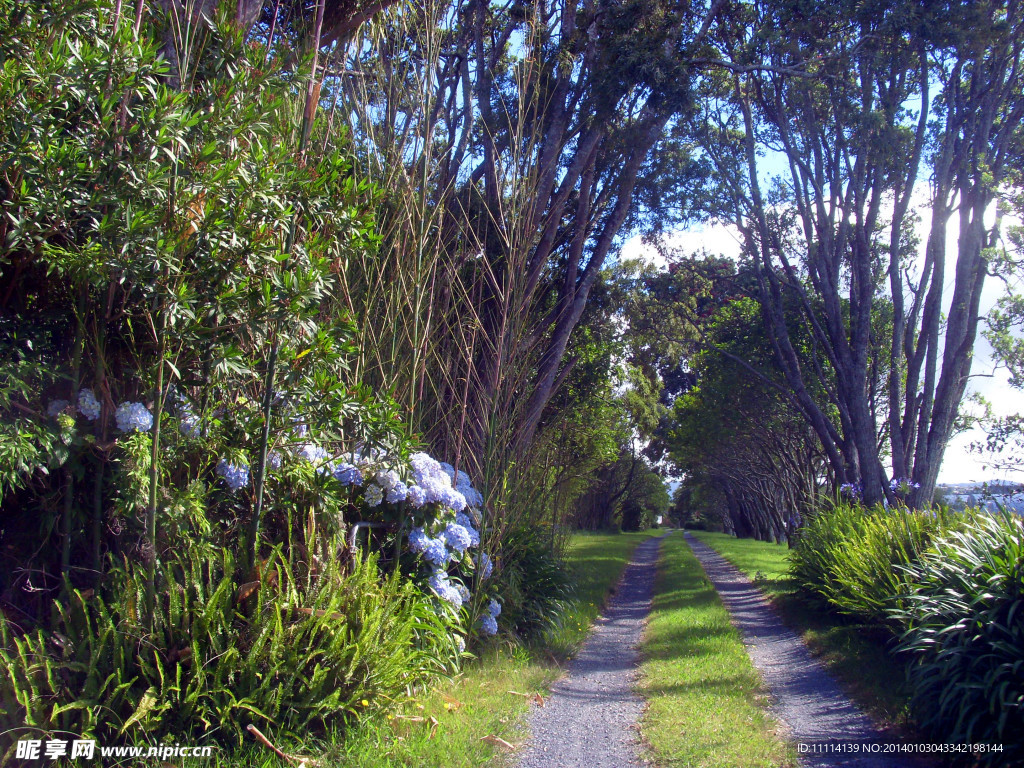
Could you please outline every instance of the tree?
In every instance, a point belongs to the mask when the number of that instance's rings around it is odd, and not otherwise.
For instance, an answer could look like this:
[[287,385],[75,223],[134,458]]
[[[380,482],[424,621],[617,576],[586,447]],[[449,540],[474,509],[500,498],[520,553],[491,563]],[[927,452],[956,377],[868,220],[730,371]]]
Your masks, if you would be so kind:
[[[395,381],[390,348],[368,361],[370,374],[394,383],[403,401],[458,403],[458,408],[423,409],[421,417],[432,440],[457,443],[449,453],[471,464],[483,462],[489,441],[522,457],[535,439],[549,402],[571,373],[571,337],[581,322],[603,267],[623,230],[665,202],[648,192],[667,168],[682,182],[691,163],[684,141],[672,129],[688,108],[692,70],[688,62],[705,37],[718,2],[684,6],[659,0],[613,3],[456,1],[395,10],[365,28],[337,80],[342,106],[371,177],[392,173],[381,185],[402,191],[385,215],[414,226],[385,225],[381,262],[369,266],[367,282],[384,286],[384,275],[399,276],[423,287],[408,308],[422,317],[417,334],[402,342],[416,378]],[[356,318],[393,312],[356,301],[352,308]],[[436,398],[416,395],[433,388]],[[399,231],[420,234],[398,238]]]
[[[868,504],[889,494],[882,458],[889,447],[894,477],[911,478],[921,486],[910,498],[912,505],[928,502],[968,379],[979,317],[978,305],[999,228],[984,217],[1014,177],[1021,139],[1024,19],[1018,2],[989,2],[920,7],[915,3],[818,3],[810,16],[795,2],[761,2],[736,7],[715,26],[718,77],[708,78],[700,142],[720,173],[722,193],[708,211],[736,224],[744,239],[744,257],[758,278],[763,321],[778,368],[783,372],[801,413],[820,439],[838,482],[860,481]],[[931,170],[930,222],[923,257],[917,260],[911,203],[924,169]],[[802,364],[783,310],[795,300],[814,343],[812,366]],[[871,354],[877,339],[877,309],[882,300],[893,305],[884,361]],[[955,213],[960,225],[952,293],[946,296],[947,231]],[[783,160],[786,171],[765,189],[764,148]],[[887,403],[873,402],[872,373],[881,364],[888,370]],[[814,381],[831,381],[825,402],[817,401],[810,390]],[[880,423],[887,429],[886,440],[878,440]]]

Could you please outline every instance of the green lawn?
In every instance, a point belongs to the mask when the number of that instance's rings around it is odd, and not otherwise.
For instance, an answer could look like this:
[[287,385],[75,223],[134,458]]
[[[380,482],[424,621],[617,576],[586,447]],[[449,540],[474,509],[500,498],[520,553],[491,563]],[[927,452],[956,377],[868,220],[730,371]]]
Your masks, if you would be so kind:
[[640,728],[651,757],[660,766],[755,768],[777,768],[796,765],[794,750],[775,734],[776,723],[766,712],[761,682],[725,609],[680,533],[664,541],[652,610],[643,646],[640,691],[649,702]]
[[[553,681],[561,674],[560,662],[581,645],[600,610],[623,571],[637,543],[664,531],[619,534],[585,533],[573,536],[566,556],[575,581],[575,597],[558,624],[537,647],[527,649],[507,642],[491,648],[475,661],[468,664],[459,678],[416,697],[396,716],[364,721],[344,735],[323,743],[310,743],[302,753],[321,761],[321,765],[333,768],[396,768],[403,766],[458,768],[509,763],[507,748],[481,739],[492,735],[518,746],[528,737],[524,717],[530,705],[526,695],[545,694]],[[182,764],[191,768],[274,768],[284,763],[268,749],[252,747],[213,759],[187,760]]]
[[788,576],[788,546],[737,538],[725,534],[691,530],[694,536],[715,549],[734,565],[749,576],[767,593],[787,624],[801,634],[813,652],[820,657],[842,683],[852,698],[882,722],[903,728],[909,724],[909,697],[903,664],[888,652],[889,636],[874,625],[862,623],[830,611],[825,607],[808,600]]

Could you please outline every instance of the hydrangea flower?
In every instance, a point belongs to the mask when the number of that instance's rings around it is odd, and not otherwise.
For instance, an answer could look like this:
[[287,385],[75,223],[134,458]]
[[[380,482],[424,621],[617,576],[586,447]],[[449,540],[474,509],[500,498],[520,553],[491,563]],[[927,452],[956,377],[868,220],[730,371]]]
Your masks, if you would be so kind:
[[309,431],[308,426],[307,426],[303,417],[292,417],[292,426],[291,431],[292,435],[299,439],[304,438],[308,435]]
[[492,636],[497,634],[498,628],[496,619],[490,615],[485,615],[481,617],[480,623],[483,634]]
[[491,575],[493,571],[493,564],[487,553],[480,553],[475,560],[477,566],[480,570],[480,576],[482,580],[488,579]]
[[228,461],[225,457],[219,461],[217,468],[217,474],[223,478],[233,492],[245,487],[249,485],[249,466],[243,463],[236,464]]
[[282,456],[280,452],[276,451],[270,451],[267,455],[267,465],[274,470],[280,469],[282,465]]
[[460,635],[457,634],[453,636],[454,640],[457,650],[460,655],[465,653],[466,646],[465,639]]
[[444,533],[444,537],[449,547],[461,555],[465,550],[471,546],[471,538],[467,529],[457,523],[449,522],[446,527]]
[[400,478],[398,473],[393,469],[380,469],[375,474],[374,478],[377,484],[381,486],[386,491],[390,490],[400,483]]
[[143,432],[149,431],[153,424],[153,416],[143,404],[138,402],[134,403],[124,402],[116,409],[115,418],[118,429],[124,432],[136,431]]
[[423,488],[417,485],[408,486],[406,501],[414,508],[421,508],[426,502],[426,493]]
[[411,551],[419,553],[423,552],[431,539],[424,531],[422,527],[416,527],[410,533],[408,539],[409,547]]
[[489,605],[489,609],[491,616],[496,618],[501,614],[502,606],[495,599],[491,599]]
[[473,507],[483,507],[483,496],[473,486],[470,477],[463,471],[459,469],[455,484],[456,490],[464,496],[468,506]]
[[431,588],[441,599],[451,603],[457,608],[462,606],[462,598],[458,590],[450,582],[446,573],[442,571],[437,571],[429,578],[428,583]]
[[449,478],[449,482],[455,479],[455,472],[454,467],[450,464],[446,462],[438,462],[444,474]]
[[340,484],[344,486],[360,486],[363,481],[363,476],[361,470],[356,466],[347,462],[341,462],[335,466],[333,474]]
[[48,417],[55,418],[69,406],[69,401],[62,399],[55,399],[48,404],[46,413]]
[[79,391],[78,398],[78,409],[81,414],[85,416],[88,420],[92,421],[99,417],[101,410],[101,406],[92,389],[84,388]]
[[467,506],[465,497],[459,492],[453,488],[448,487],[443,489],[438,500],[445,506],[450,508],[456,512],[462,512]]
[[407,498],[409,491],[407,486],[402,482],[398,480],[391,488],[387,489],[386,498],[387,502],[392,504],[401,502]]
[[364,492],[364,500],[367,506],[372,507],[378,506],[383,500],[384,492],[382,488],[375,483],[370,483],[366,488]]
[[456,523],[465,528],[469,534],[470,538],[470,547],[477,547],[480,543],[480,537],[479,533],[474,526],[476,522],[468,514],[461,512],[456,514]]
[[445,566],[450,558],[450,554],[447,549],[443,540],[439,538],[430,538],[423,551],[423,555],[426,560],[432,564],[439,567]]
[[469,590],[464,584],[458,583],[454,585],[456,590],[458,591],[463,602],[463,603],[467,603],[471,599],[471,595]]

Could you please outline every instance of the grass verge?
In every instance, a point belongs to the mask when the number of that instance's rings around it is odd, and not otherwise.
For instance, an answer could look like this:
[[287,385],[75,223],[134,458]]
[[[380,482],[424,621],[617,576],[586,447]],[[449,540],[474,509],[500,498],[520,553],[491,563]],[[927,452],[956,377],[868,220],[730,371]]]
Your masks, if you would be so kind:
[[694,536],[713,548],[749,577],[768,595],[785,622],[801,635],[810,648],[842,683],[849,695],[883,725],[903,729],[910,727],[909,694],[903,663],[892,656],[889,650],[891,638],[884,629],[846,617],[810,600],[798,590],[796,583],[789,578],[788,546],[746,539],[738,539],[726,534],[691,530]]
[[[323,768],[396,768],[400,766],[459,768],[510,763],[508,751],[497,742],[482,740],[490,735],[517,745],[526,738],[525,719],[533,694],[544,694],[561,673],[560,664],[580,647],[639,542],[663,531],[618,534],[582,533],[573,536],[566,555],[575,586],[575,595],[558,622],[537,645],[527,648],[507,642],[487,649],[454,680],[424,693],[389,717],[368,718],[344,734],[323,743],[309,742],[300,753],[315,758]],[[284,762],[266,748],[249,747],[232,753],[199,760],[186,759],[182,766],[194,768],[277,768]]]
[[651,757],[660,766],[763,768],[796,765],[795,750],[777,735],[775,723],[765,710],[766,702],[759,677],[721,601],[681,535],[676,534],[663,543],[651,614],[643,645],[640,690],[649,703],[640,726]]

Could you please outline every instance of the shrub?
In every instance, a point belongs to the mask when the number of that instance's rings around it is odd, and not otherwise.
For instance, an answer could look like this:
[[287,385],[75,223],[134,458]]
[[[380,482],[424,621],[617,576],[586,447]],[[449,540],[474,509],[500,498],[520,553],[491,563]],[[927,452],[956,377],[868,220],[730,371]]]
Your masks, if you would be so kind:
[[839,611],[868,621],[886,623],[892,620],[887,612],[905,589],[906,573],[903,569],[917,560],[934,536],[950,527],[956,519],[950,511],[930,512],[911,511],[905,508],[885,509],[880,507],[868,509],[854,503],[838,503],[830,508],[822,508],[808,518],[799,531],[799,537],[791,552],[792,572],[802,589],[821,598]]
[[939,539],[917,564],[904,569],[910,588],[902,607],[891,611],[891,615],[906,627],[899,648],[913,657],[908,669],[914,703],[921,725],[939,740],[949,743],[979,743],[1002,744],[1003,751],[975,755],[982,765],[1021,765],[1024,760],[1024,525],[1020,519],[1007,514],[1000,516],[979,515],[961,530],[951,532]]
[[303,737],[338,726],[367,709],[388,707],[433,677],[452,671],[459,655],[450,619],[455,618],[396,572],[381,581],[375,558],[367,557],[346,573],[334,559],[316,558],[314,567],[293,566],[277,551],[263,564],[259,578],[235,588],[240,575],[229,552],[212,561],[188,551],[160,569],[161,590],[151,629],[143,624],[144,569],[127,565],[114,572],[107,600],[76,591],[62,607],[56,631],[37,630],[19,637],[10,623],[0,619],[0,730],[28,727],[47,733],[63,731],[95,737],[109,743],[126,739],[140,744],[171,733],[176,737],[239,743],[249,722],[280,736]]
[[523,638],[536,638],[555,621],[565,608],[565,602],[571,595],[569,576],[564,563],[552,550],[549,541],[550,532],[541,528],[523,526],[509,532],[502,541],[502,566],[499,577],[501,582],[500,587],[505,603],[503,617],[509,626]]

